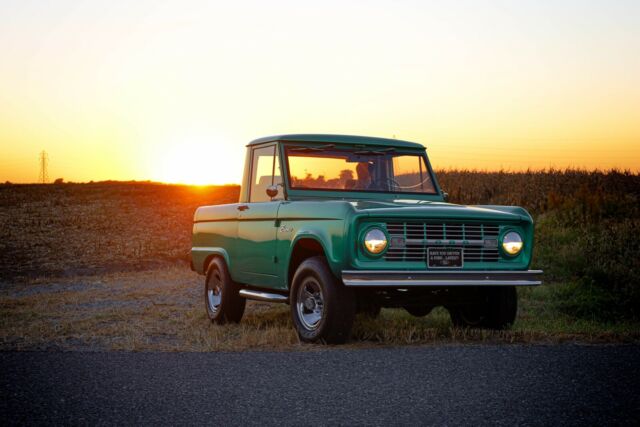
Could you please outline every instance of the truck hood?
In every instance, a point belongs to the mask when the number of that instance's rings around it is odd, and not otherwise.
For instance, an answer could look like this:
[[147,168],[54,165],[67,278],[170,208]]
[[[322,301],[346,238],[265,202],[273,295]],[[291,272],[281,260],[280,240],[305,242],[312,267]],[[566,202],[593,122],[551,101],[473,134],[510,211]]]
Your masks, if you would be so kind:
[[496,206],[492,205],[480,206],[459,205],[450,203],[404,199],[397,199],[393,200],[376,201],[368,200],[353,200],[349,202],[357,213],[373,217],[432,218],[463,219],[502,221],[512,222],[521,221],[531,221],[531,217],[524,209],[514,206]]

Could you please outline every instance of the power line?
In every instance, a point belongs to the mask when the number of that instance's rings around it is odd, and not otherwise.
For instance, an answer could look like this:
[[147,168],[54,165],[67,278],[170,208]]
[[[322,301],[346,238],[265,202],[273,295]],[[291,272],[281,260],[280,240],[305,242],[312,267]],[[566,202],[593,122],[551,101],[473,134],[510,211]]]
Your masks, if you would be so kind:
[[40,152],[39,159],[39,175],[38,182],[41,183],[45,184],[49,181],[48,174],[48,154],[44,150]]

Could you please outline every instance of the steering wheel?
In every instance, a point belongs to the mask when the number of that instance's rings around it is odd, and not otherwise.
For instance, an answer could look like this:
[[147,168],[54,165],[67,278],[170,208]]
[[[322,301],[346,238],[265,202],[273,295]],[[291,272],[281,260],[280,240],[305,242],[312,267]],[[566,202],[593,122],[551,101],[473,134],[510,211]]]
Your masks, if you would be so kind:
[[401,186],[398,182],[391,178],[383,178],[385,179],[381,179],[373,180],[370,185],[368,189],[383,189],[385,185],[388,185],[392,191],[396,188],[401,188]]

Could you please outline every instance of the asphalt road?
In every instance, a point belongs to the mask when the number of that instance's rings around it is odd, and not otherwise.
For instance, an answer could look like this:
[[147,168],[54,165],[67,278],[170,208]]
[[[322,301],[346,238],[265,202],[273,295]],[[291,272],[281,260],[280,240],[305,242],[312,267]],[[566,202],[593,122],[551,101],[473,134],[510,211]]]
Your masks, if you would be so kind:
[[281,424],[397,424],[477,425],[481,424],[572,425],[632,424],[640,421],[640,346],[585,346],[571,345],[537,346],[506,345],[502,346],[457,346],[356,350],[336,349],[302,352],[190,353],[17,353],[0,353],[0,420],[5,424],[212,424],[216,425]]

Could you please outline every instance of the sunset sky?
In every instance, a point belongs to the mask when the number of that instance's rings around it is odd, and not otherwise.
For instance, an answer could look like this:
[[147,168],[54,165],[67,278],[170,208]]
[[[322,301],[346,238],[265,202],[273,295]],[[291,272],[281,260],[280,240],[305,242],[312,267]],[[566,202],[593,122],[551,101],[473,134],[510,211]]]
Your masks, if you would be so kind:
[[238,183],[241,177],[246,143],[255,138],[278,133],[345,133],[399,138],[424,143],[436,168],[510,169],[565,167],[640,169],[640,1],[468,1],[446,2],[408,1],[70,1],[0,1],[0,181],[33,182],[38,179],[38,153],[45,149],[50,156],[49,177],[75,181],[116,179],[195,183]]

